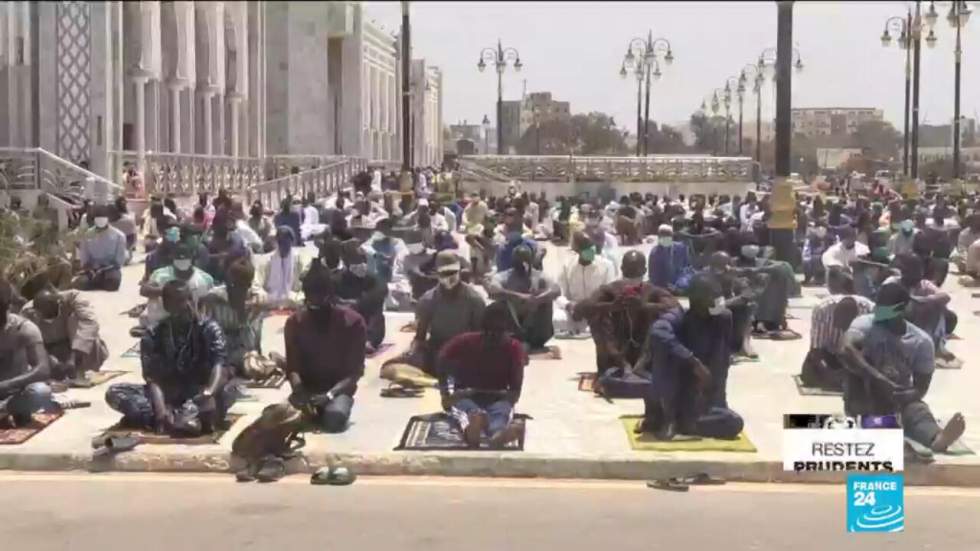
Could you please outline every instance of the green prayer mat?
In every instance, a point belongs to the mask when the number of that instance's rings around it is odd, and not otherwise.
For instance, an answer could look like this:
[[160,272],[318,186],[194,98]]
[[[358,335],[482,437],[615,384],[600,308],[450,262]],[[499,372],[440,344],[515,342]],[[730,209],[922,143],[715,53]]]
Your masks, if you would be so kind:
[[757,449],[748,438],[743,430],[735,440],[724,440],[699,437],[700,439],[667,441],[655,440],[652,435],[635,433],[634,429],[643,416],[636,415],[626,415],[620,417],[632,449],[639,451],[658,451],[665,452],[682,451],[705,452],[721,451],[728,452],[744,452],[755,453]]
[[840,397],[843,395],[842,391],[829,390],[817,387],[809,387],[804,385],[800,375],[798,374],[792,375],[798,391],[800,395],[807,396],[823,396]]

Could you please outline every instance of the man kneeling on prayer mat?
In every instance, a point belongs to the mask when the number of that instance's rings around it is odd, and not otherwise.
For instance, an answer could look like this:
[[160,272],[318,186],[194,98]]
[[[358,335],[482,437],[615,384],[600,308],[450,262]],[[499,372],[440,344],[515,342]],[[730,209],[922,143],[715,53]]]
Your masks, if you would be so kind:
[[600,286],[610,283],[615,279],[615,270],[610,261],[602,257],[597,257],[596,247],[584,233],[576,233],[572,239],[572,249],[579,254],[576,258],[563,267],[559,281],[562,294],[555,302],[554,315],[554,324],[558,338],[567,338],[588,337],[589,329],[587,320],[575,315],[575,308],[579,303],[591,297]]
[[384,313],[384,306],[389,288],[379,276],[369,271],[367,255],[354,239],[344,243],[342,254],[344,268],[336,276],[335,290],[338,303],[353,309],[364,318],[367,328],[366,352],[370,354],[377,350],[384,340],[386,328]]
[[902,427],[906,437],[936,452],[946,451],[965,431],[965,419],[961,413],[956,413],[941,428],[924,399],[929,389],[935,367],[935,350],[932,338],[924,331],[906,320],[905,313],[912,299],[908,291],[900,283],[885,283],[877,293],[873,314],[860,316],[852,322],[843,339],[842,353],[843,363],[848,372],[844,384],[844,410],[847,415],[885,415],[900,414]]
[[645,414],[640,428],[661,440],[670,440],[679,434],[722,439],[735,439],[743,428],[743,419],[728,407],[726,386],[731,359],[732,320],[730,312],[725,308],[719,283],[712,276],[697,274],[689,287],[690,307],[686,313],[677,308],[662,315],[652,326],[649,340],[650,370],[652,374],[652,383],[649,394],[645,399]]
[[281,226],[277,229],[276,240],[277,247],[274,252],[256,259],[258,268],[253,283],[263,301],[277,308],[295,309],[302,303],[301,280],[304,270],[304,262],[296,247],[297,239],[293,229],[288,226]]
[[515,336],[521,340],[529,351],[541,351],[554,334],[553,317],[553,303],[560,294],[560,289],[557,284],[532,267],[533,254],[530,248],[522,245],[514,249],[512,268],[496,274],[486,288],[492,300],[504,300],[511,312],[515,328]]
[[364,373],[365,349],[367,331],[364,318],[353,309],[337,303],[334,278],[318,261],[314,263],[302,282],[306,305],[289,317],[285,326],[286,373],[292,390],[289,400],[293,406],[305,412],[315,425],[325,432],[338,433],[346,430],[353,406],[357,383]]
[[68,379],[81,386],[91,386],[84,377],[86,373],[99,370],[108,356],[108,349],[99,334],[99,324],[90,303],[76,291],[72,290],[59,292],[52,285],[47,285],[35,294],[33,301],[24,308],[22,315],[35,323],[40,330],[49,359],[52,377],[56,379]]
[[523,436],[523,424],[514,421],[514,408],[520,396],[527,359],[521,342],[510,336],[508,329],[512,326],[510,310],[504,302],[496,302],[487,307],[482,320],[482,332],[468,332],[452,338],[443,348],[439,355],[440,375],[440,389],[443,407],[459,425],[466,443],[472,448],[478,448],[485,438],[489,438],[490,447],[499,449]]
[[37,326],[29,320],[21,316],[10,312],[13,295],[11,286],[4,280],[0,280],[0,426],[9,425],[16,427],[22,427],[30,424],[34,413],[55,407],[50,386],[47,384],[50,374],[50,368],[41,333]]
[[415,336],[408,353],[386,361],[381,370],[381,378],[405,385],[414,386],[430,377],[436,377],[438,354],[444,344],[458,335],[481,330],[485,304],[484,300],[475,287],[461,281],[461,266],[458,256],[450,249],[436,254],[435,270],[439,280],[438,286],[425,293],[416,306],[416,324]]
[[165,284],[162,291],[162,300],[167,316],[140,340],[142,372],[145,384],[117,383],[106,391],[106,401],[111,408],[123,414],[122,426],[148,430],[180,437],[192,437],[210,433],[220,429],[226,414],[238,395],[237,385],[230,382],[225,338],[217,322],[198,316],[187,282],[177,279]]
[[588,320],[596,349],[597,374],[601,376],[613,368],[629,369],[648,377],[647,368],[640,360],[651,325],[663,313],[680,307],[678,300],[666,289],[654,286],[645,280],[647,260],[640,251],[631,250],[624,255],[621,269],[623,277],[598,289],[590,298],[578,304],[575,312]]

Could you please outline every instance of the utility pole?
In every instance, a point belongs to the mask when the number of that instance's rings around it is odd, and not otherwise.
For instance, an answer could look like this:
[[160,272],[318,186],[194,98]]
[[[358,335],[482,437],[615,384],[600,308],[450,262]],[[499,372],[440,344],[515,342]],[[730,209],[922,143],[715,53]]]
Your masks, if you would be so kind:
[[912,122],[910,172],[913,180],[918,179],[918,141],[919,119],[919,95],[921,46],[922,21],[921,12],[921,3],[917,0],[916,3],[916,12],[913,21],[913,72],[912,95]]
[[906,54],[905,77],[904,118],[903,151],[903,176],[909,177],[909,138],[910,140],[909,129],[910,95],[911,87],[911,59],[912,17],[911,10],[907,11],[906,30],[906,42],[905,46]]
[[795,225],[794,215],[795,205],[791,182],[786,178],[790,175],[791,165],[791,99],[793,55],[793,1],[778,1],[777,6],[777,55],[775,67],[776,93],[776,125],[775,164],[776,178],[771,199],[771,217],[768,224],[771,242],[775,249],[775,259],[788,262],[795,266],[799,263],[793,241]]
[[401,1],[402,15],[401,43],[402,97],[402,159],[403,181],[406,173],[411,171],[412,167],[411,126],[410,112],[411,108],[410,95],[410,78],[411,56],[409,1]]

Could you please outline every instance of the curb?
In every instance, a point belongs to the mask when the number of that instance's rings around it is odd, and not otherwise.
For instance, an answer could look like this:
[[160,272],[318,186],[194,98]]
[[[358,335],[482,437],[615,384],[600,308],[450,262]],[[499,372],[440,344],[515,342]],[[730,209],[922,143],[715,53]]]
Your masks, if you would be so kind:
[[[478,452],[428,453],[335,454],[312,452],[304,455],[305,459],[292,460],[287,469],[292,473],[310,473],[319,465],[343,463],[359,474],[379,476],[411,476],[645,480],[707,472],[734,482],[801,483],[840,484],[847,478],[845,472],[819,472],[799,473],[783,471],[782,461],[756,460],[699,460],[671,457],[643,459],[621,456],[597,457],[573,457],[539,454]],[[173,451],[168,453],[130,452],[113,457],[93,458],[91,454],[71,453],[32,453],[0,454],[0,470],[29,471],[56,471],[190,473],[231,473],[241,464],[226,451]],[[980,464],[932,464],[928,465],[908,465],[904,472],[906,485],[925,486],[980,487]]]

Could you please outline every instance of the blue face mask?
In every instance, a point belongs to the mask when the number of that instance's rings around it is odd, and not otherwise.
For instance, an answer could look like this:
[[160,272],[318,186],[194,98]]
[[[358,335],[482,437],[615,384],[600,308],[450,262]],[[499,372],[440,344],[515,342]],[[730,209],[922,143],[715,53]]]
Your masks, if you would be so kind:
[[177,243],[180,238],[180,232],[179,228],[168,228],[164,233],[164,238],[167,242],[172,243]]

